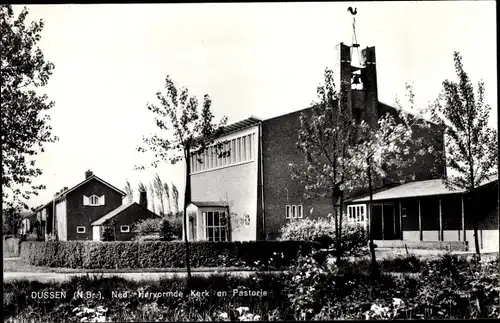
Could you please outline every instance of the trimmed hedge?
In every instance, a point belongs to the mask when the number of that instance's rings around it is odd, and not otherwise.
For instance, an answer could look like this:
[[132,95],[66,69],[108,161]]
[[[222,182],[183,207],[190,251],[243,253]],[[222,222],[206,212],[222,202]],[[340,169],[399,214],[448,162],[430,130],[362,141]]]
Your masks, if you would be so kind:
[[[185,247],[184,242],[148,241],[105,242],[81,241],[57,242],[22,242],[21,247],[21,260],[28,264],[38,266],[79,268],[92,269],[104,268],[111,269],[134,268],[185,268]],[[266,264],[270,267],[278,268],[290,265],[298,256],[310,253],[317,244],[313,242],[299,241],[253,241],[249,242],[190,242],[190,266],[195,267],[255,267],[259,264]]]
[[9,253],[11,253],[17,256],[19,256],[20,252],[20,246],[21,240],[18,238],[11,237],[7,237],[7,238],[3,240],[3,250],[4,254],[8,252]]

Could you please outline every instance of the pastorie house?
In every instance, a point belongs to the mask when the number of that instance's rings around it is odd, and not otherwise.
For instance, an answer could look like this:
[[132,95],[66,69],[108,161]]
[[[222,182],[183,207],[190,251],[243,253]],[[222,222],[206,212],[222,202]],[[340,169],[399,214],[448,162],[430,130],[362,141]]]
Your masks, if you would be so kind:
[[55,195],[51,201],[40,207],[35,211],[36,221],[40,226],[42,236],[44,236],[47,241],[49,234],[54,234],[59,241],[79,240],[88,240],[101,241],[106,228],[112,225],[116,240],[131,240],[134,235],[132,231],[132,225],[142,219],[160,217],[147,209],[146,205],[136,203],[122,204],[125,193],[95,175],[89,170],[85,174],[85,180],[71,188],[65,187]]
[[[302,110],[265,120],[253,116],[225,127],[224,134],[217,140],[226,143],[224,149],[230,152],[229,156],[217,157],[212,146],[203,156],[193,156],[190,162],[191,172],[192,202],[187,208],[189,240],[229,241],[272,240],[279,238],[281,227],[294,218],[325,217],[334,212],[329,199],[304,199],[304,187],[300,182],[291,178],[290,164],[301,164],[305,159],[296,147],[301,113],[308,113],[310,107]],[[462,206],[462,192],[447,192],[440,179],[447,174],[445,164],[430,155],[416,155],[416,162],[403,171],[405,178],[413,178],[413,182],[400,185],[401,179],[395,172],[375,186],[378,193],[373,197],[377,202],[374,212],[376,236],[381,240],[448,241],[468,240],[470,248],[473,238],[470,229],[470,217],[476,216],[474,211]],[[361,66],[351,64],[352,48],[341,43],[337,47],[336,67],[337,83],[347,84],[347,104],[354,118],[373,124],[385,113],[396,115],[397,108],[378,101],[378,92],[375,47],[367,47],[361,51]],[[345,208],[349,221],[366,225],[368,219],[366,190],[361,189],[347,197]],[[444,134],[436,125],[427,130],[419,130],[413,135],[424,137],[426,142],[439,152],[444,150]],[[493,193],[498,179],[483,184],[482,189],[491,193],[485,194],[484,210],[479,211],[486,217],[497,217],[495,212],[497,200]],[[495,218],[481,226],[481,248],[496,243],[498,249],[498,228]],[[229,222],[223,219],[229,213]]]

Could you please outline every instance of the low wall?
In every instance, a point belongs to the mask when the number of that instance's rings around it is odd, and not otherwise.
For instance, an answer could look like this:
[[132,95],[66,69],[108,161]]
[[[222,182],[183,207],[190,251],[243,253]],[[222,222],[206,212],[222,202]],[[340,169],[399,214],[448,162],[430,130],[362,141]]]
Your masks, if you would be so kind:
[[440,250],[463,251],[468,251],[468,243],[461,241],[416,241],[394,240],[377,240],[373,242],[375,243],[376,247],[381,248],[405,248],[405,246],[410,249]]
[[[443,241],[439,241],[439,232],[435,231],[423,230],[423,241],[420,241],[420,231],[403,231],[403,241],[410,243],[419,242],[417,243],[425,242],[458,243],[456,242],[463,243],[463,238],[464,232],[461,230],[443,230]],[[500,247],[499,238],[499,230],[488,230],[480,229],[478,232],[478,238],[480,246],[480,250],[483,252],[498,252]],[[475,250],[474,230],[466,230],[465,234],[469,252]]]

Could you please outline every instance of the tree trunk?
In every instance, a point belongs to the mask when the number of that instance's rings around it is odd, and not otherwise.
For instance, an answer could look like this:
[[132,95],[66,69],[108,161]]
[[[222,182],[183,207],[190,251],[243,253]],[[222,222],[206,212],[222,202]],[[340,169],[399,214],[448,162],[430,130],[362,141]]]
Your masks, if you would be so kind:
[[190,148],[188,145],[185,150],[185,159],[186,163],[185,182],[186,183],[185,188],[184,204],[183,211],[184,211],[183,218],[184,216],[183,223],[184,232],[185,248],[185,259],[187,275],[188,282],[191,281],[190,255],[190,251],[188,238],[187,217],[188,217],[187,212],[187,208],[191,200],[191,194],[190,171],[191,173],[190,164]]
[[332,195],[332,205],[334,210],[335,224],[335,246],[336,252],[335,250],[336,258],[336,263],[337,267],[340,267],[341,263],[341,248],[340,243],[341,241],[339,225],[339,221],[338,208],[336,204],[336,199],[335,192],[333,192]]
[[340,267],[342,262],[342,258],[344,254],[344,251],[342,243],[342,228],[343,212],[344,192],[340,190],[340,206],[338,207],[339,211],[339,224],[338,233],[339,241],[338,246],[339,250],[338,253],[337,266]]
[[371,256],[372,274],[375,276],[379,276],[380,272],[379,271],[378,264],[376,258],[374,241],[373,236],[373,187],[372,183],[371,164],[369,159],[367,160],[368,164],[367,171],[369,191],[369,230],[368,228],[369,234],[369,238],[370,240],[369,245]]
[[[478,216],[473,216],[473,229],[474,233],[475,251],[479,261],[481,258],[480,247],[479,243],[478,230]],[[474,187],[471,191],[470,196],[471,204],[471,208],[473,212],[476,212],[477,208],[475,195],[475,191]]]

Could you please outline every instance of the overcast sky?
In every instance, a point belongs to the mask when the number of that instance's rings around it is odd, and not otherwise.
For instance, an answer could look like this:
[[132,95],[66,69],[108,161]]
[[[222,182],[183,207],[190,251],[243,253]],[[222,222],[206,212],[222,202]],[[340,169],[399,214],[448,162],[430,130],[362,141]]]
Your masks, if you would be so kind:
[[361,47],[376,46],[379,101],[392,104],[396,95],[404,96],[404,82],[413,81],[417,104],[424,106],[436,97],[445,78],[455,78],[452,56],[455,50],[462,52],[464,67],[474,82],[485,80],[487,102],[493,106],[491,125],[497,127],[496,7],[494,1],[468,1],[414,2],[197,4],[31,5],[29,19],[43,18],[46,23],[40,44],[46,58],[55,64],[54,74],[44,91],[56,104],[51,112],[53,131],[61,140],[51,145],[36,159],[44,174],[36,180],[48,187],[31,200],[32,207],[46,202],[63,186],[73,186],[83,180],[85,170],[90,169],[98,176],[122,189],[128,177],[136,191],[137,181],[149,182],[156,170],[164,181],[174,182],[183,193],[183,166],[165,166],[155,170],[134,171],[133,167],[146,161],[136,150],[143,136],[155,131],[152,114],[146,109],[146,102],[154,101],[156,91],[163,88],[166,74],[201,98],[206,92],[211,96],[213,110],[217,118],[227,115],[231,123],[253,115],[264,119],[305,108],[316,96],[316,86],[321,80],[325,67],[334,67],[334,46],[340,42],[351,44],[352,18],[346,8],[350,6],[357,7],[357,37]]

